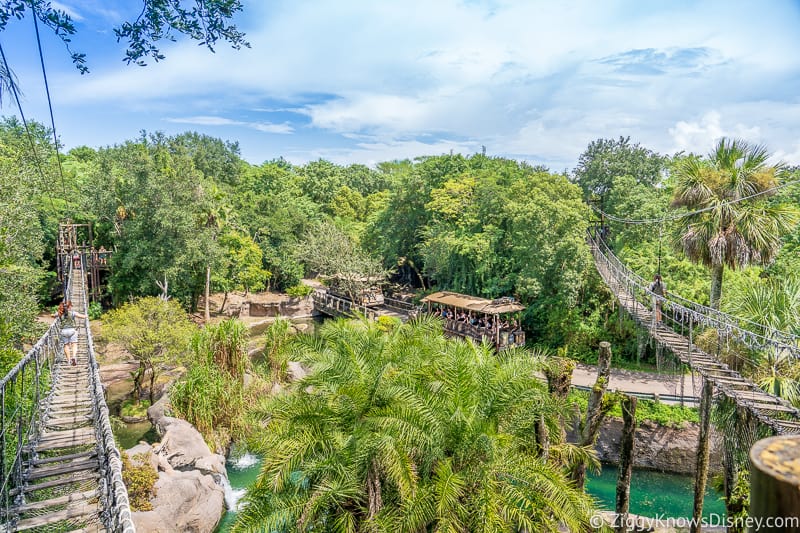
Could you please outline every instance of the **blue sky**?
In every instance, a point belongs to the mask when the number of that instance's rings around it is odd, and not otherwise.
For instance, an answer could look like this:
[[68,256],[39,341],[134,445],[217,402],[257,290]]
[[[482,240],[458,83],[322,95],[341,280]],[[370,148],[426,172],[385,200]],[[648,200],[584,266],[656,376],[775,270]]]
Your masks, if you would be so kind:
[[[253,48],[236,52],[219,43],[215,55],[185,39],[162,45],[167,60],[142,68],[123,64],[124,45],[116,42],[111,27],[136,16],[139,1],[95,0],[62,0],[52,3],[73,14],[78,31],[72,47],[87,54],[91,74],[79,75],[59,41],[48,33],[43,41],[58,133],[64,146],[105,146],[138,137],[141,130],[175,133],[192,130],[240,143],[243,158],[255,164],[281,156],[296,163],[323,158],[339,163],[366,163],[448,152],[475,153],[485,146],[488,153],[544,164],[555,170],[572,169],[587,144],[595,138],[625,136],[659,152],[691,151],[705,153],[720,136],[735,136],[766,144],[776,157],[795,165],[800,162],[800,3],[775,1],[618,1],[554,2],[486,0],[249,1],[237,21]],[[28,117],[49,123],[31,17],[10,23],[0,39],[24,92],[23,109]],[[10,98],[3,98],[3,115],[16,114]]]

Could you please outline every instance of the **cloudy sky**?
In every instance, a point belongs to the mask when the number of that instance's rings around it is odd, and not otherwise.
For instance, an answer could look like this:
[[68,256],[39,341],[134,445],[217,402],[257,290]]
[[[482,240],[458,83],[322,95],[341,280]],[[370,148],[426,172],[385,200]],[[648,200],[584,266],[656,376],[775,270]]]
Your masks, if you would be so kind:
[[[280,156],[297,163],[323,158],[340,163],[367,163],[453,151],[467,154],[481,151],[547,165],[554,170],[572,169],[590,140],[626,136],[664,154],[683,150],[705,153],[719,136],[736,136],[764,144],[786,162],[800,165],[800,4],[796,1],[590,1],[582,2],[479,0],[247,1],[237,21],[253,48],[236,52],[219,43],[215,54],[186,39],[162,45],[167,59],[144,68],[124,65],[124,43],[117,44],[111,28],[136,16],[142,4],[135,0],[63,0],[52,3],[72,14],[78,31],[71,46],[86,53],[91,73],[81,76],[72,66],[63,45],[48,33],[43,42],[58,134],[67,148],[83,145],[98,147],[136,138],[141,130],[171,133],[193,130],[240,143],[242,157],[255,164]],[[23,109],[28,117],[50,123],[31,17],[10,23],[0,40],[23,89]],[[10,97],[3,98],[3,115],[16,114]]]

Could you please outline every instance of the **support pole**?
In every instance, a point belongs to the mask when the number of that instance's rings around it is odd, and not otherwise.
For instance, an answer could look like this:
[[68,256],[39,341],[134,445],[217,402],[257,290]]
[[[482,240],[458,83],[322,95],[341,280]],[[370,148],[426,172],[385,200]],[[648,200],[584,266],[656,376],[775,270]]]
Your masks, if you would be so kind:
[[[601,424],[606,414],[603,408],[603,398],[608,386],[612,354],[609,342],[603,341],[599,346],[598,363],[597,367],[598,371],[596,381],[589,396],[585,423],[581,426],[580,446],[593,446],[598,436]],[[572,477],[578,489],[584,489],[586,473],[586,462],[579,462],[573,469]]]
[[623,427],[621,442],[619,472],[616,493],[616,500],[615,533],[623,533],[627,531],[630,491],[634,451],[634,441],[636,425],[635,413],[637,401],[636,397],[626,395],[622,401]]
[[710,415],[711,405],[713,398],[713,384],[708,380],[704,378],[699,410],[700,420],[700,431],[698,443],[695,484],[694,491],[693,518],[690,528],[690,533],[700,533],[703,504],[708,472],[710,427]]

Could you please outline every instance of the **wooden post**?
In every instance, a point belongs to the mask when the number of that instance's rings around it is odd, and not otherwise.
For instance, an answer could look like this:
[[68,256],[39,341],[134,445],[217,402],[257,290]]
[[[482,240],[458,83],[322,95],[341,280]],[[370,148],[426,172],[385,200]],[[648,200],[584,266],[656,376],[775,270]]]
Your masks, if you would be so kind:
[[756,523],[760,523],[759,533],[776,533],[781,532],[800,533],[800,475],[800,467],[797,462],[800,457],[800,435],[770,437],[759,441],[750,449],[751,471],[750,504],[749,517]]
[[711,404],[713,400],[713,384],[708,380],[704,378],[699,409],[700,421],[700,431],[698,443],[695,484],[694,489],[693,519],[690,525],[690,533],[700,533],[703,503],[707,479],[709,458],[710,416]]
[[634,451],[634,441],[636,425],[635,415],[637,402],[637,397],[626,395],[622,402],[623,426],[621,441],[619,472],[616,493],[616,503],[615,532],[620,533],[627,531],[627,525],[629,508],[630,490]]
[[[602,408],[603,395],[607,389],[609,380],[611,360],[612,355],[609,342],[603,341],[599,346],[597,379],[589,397],[586,416],[586,420],[581,429],[580,446],[587,446],[594,445],[600,430],[600,426],[606,414]],[[579,489],[583,489],[585,483],[586,463],[580,461],[573,469],[572,477]]]

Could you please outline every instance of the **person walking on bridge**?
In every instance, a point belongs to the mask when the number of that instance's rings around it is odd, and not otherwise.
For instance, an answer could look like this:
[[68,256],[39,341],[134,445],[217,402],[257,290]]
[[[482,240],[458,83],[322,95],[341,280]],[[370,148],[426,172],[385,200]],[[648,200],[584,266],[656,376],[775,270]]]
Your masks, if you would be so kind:
[[68,300],[59,304],[57,313],[60,323],[60,331],[65,353],[72,366],[77,365],[77,358],[78,338],[76,318],[87,319],[86,315],[75,312],[72,308],[72,302]]
[[662,303],[659,297],[663,298],[666,293],[666,286],[664,283],[660,274],[656,274],[654,277],[653,282],[649,285],[648,290],[653,293],[652,298],[652,304],[653,312],[655,315],[655,322],[659,324],[662,320]]

